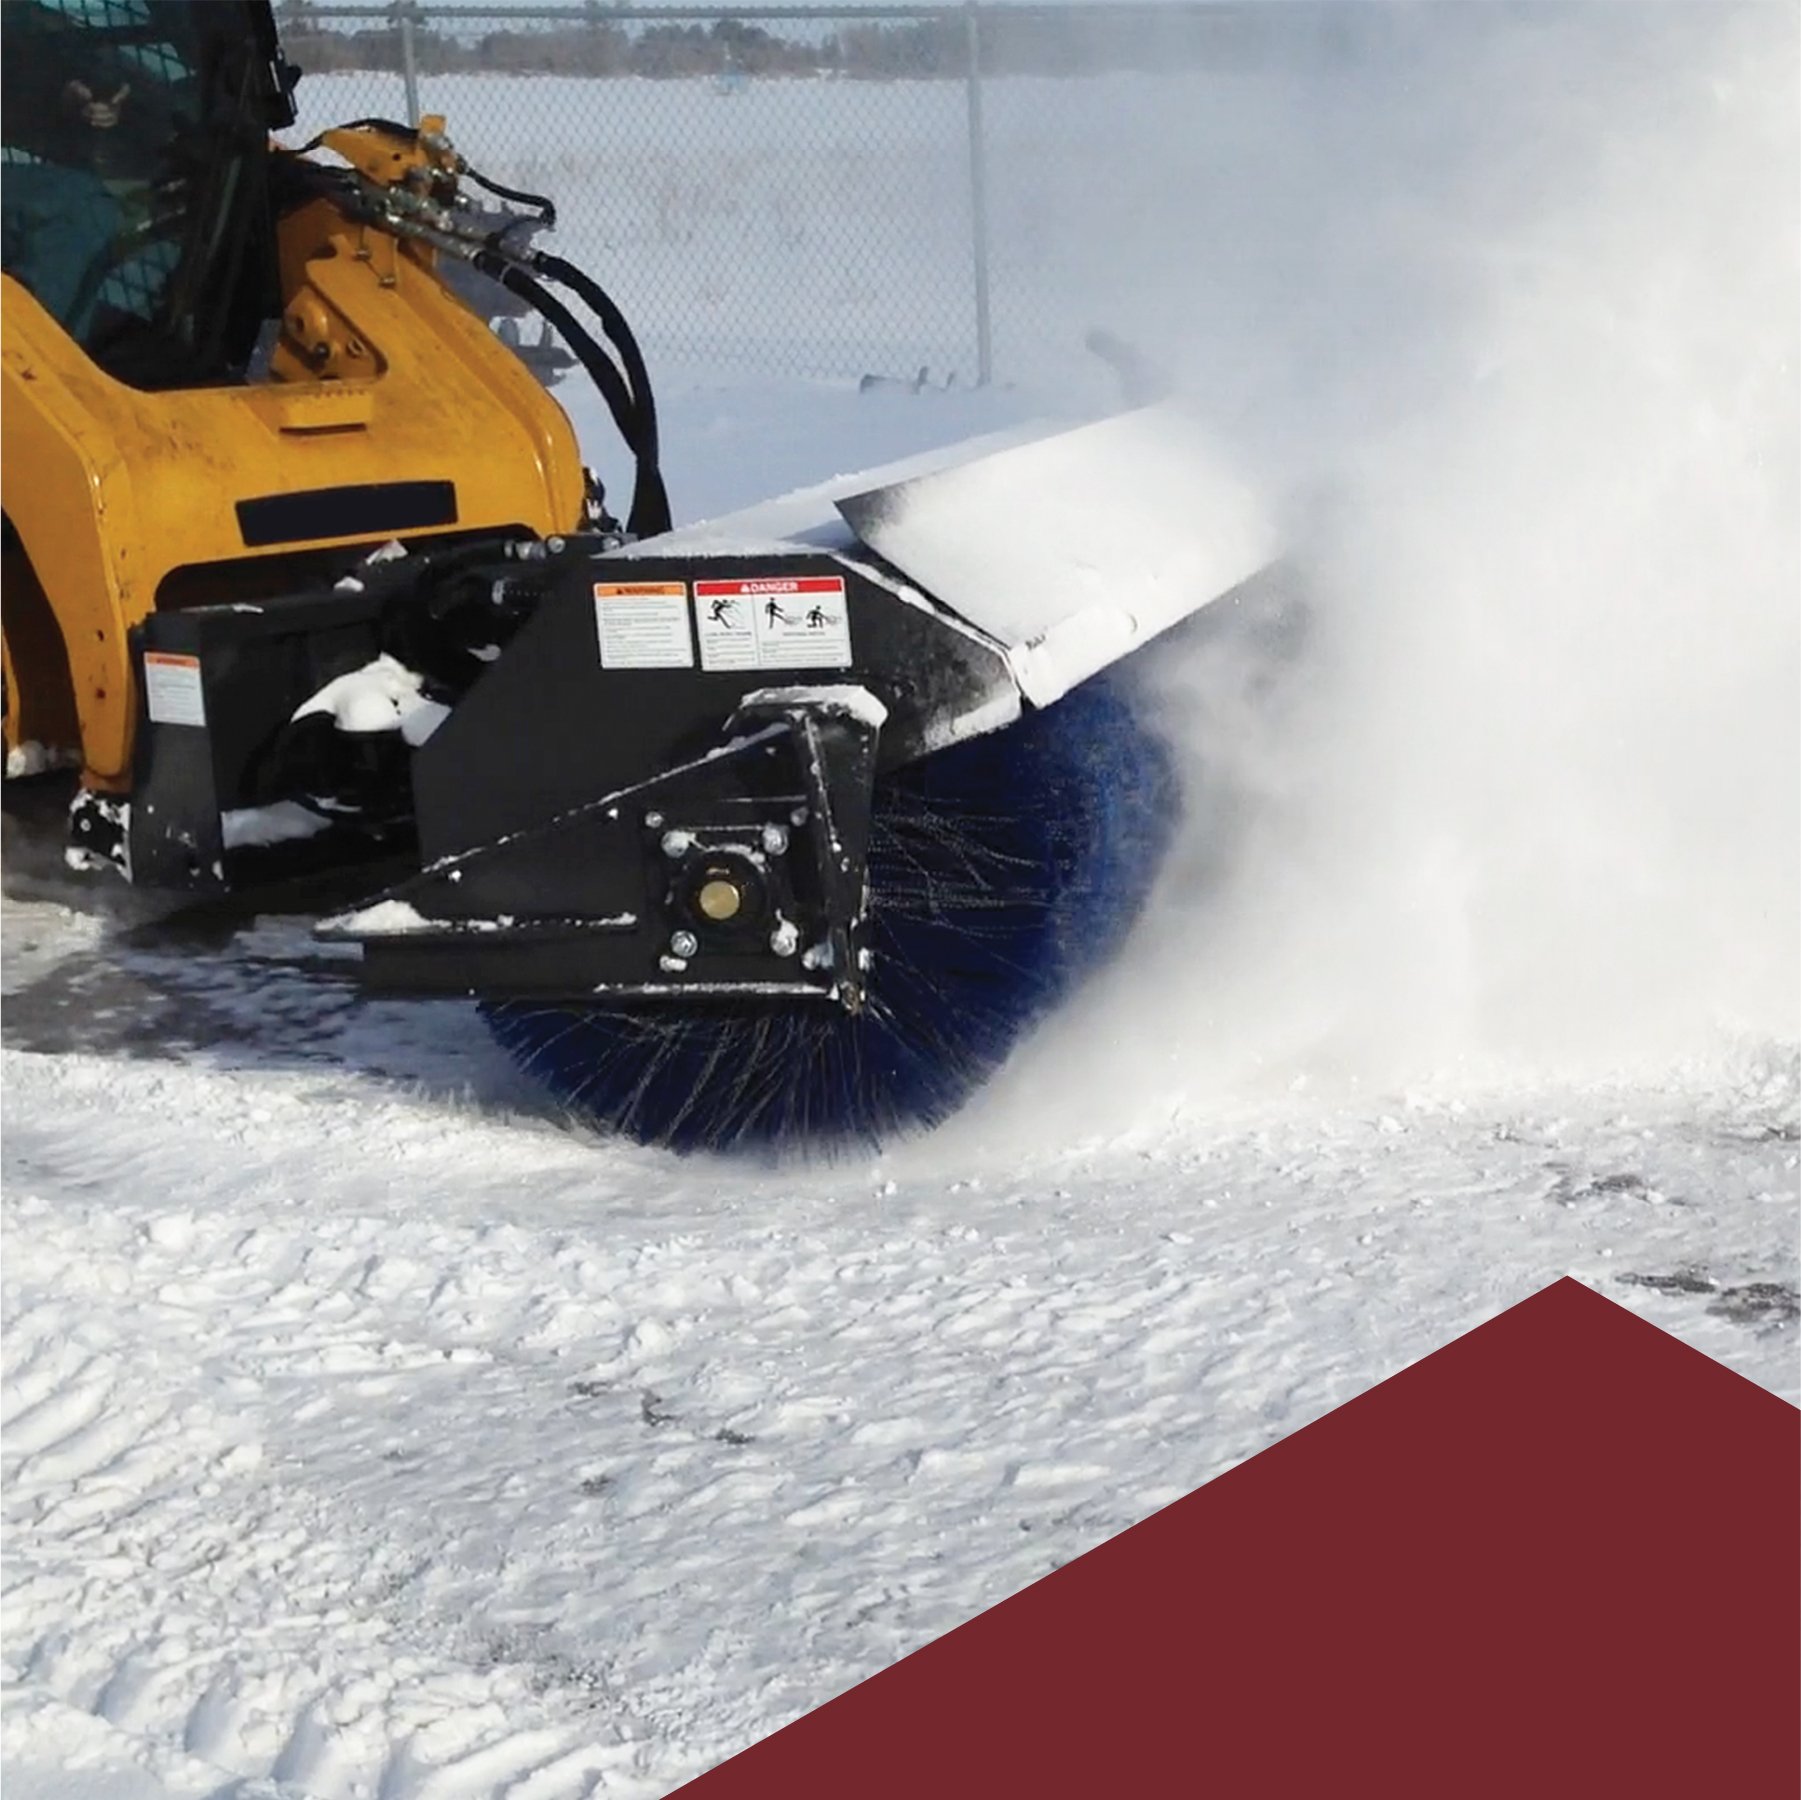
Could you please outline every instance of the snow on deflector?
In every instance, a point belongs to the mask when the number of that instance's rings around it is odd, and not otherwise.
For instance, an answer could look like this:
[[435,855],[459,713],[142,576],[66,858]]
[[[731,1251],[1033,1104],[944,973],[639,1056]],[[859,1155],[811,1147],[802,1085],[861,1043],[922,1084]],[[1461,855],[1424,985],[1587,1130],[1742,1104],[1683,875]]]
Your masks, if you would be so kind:
[[1040,707],[1235,587],[1276,558],[1274,526],[1258,497],[1229,468],[1194,420],[1175,406],[1165,404],[1134,411],[837,499],[838,509],[857,537],[921,587],[1005,647],[1023,695]]

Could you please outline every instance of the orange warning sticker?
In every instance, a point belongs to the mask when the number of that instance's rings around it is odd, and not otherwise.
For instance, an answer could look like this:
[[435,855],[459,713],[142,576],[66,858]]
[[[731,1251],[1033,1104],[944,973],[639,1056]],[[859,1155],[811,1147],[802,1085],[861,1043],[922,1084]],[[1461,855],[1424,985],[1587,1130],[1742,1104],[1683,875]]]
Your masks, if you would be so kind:
[[146,714],[153,723],[204,728],[206,720],[200,660],[197,656],[158,651],[148,651],[143,655]]
[[689,622],[687,585],[679,582],[594,583],[593,590],[600,661],[608,669],[692,667],[695,661]]

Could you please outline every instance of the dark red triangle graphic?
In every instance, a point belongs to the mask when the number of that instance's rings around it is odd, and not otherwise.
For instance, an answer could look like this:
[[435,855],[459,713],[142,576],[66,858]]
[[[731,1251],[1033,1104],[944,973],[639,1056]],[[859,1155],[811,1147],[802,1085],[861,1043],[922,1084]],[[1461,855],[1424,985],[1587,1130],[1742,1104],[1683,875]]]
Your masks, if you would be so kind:
[[1801,1416],[1796,1409],[1575,1282],[1564,1279],[682,1788],[692,1800],[858,1796],[858,1800],[944,1800],[964,1796],[1245,1795],[1791,1797],[1801,1791]]

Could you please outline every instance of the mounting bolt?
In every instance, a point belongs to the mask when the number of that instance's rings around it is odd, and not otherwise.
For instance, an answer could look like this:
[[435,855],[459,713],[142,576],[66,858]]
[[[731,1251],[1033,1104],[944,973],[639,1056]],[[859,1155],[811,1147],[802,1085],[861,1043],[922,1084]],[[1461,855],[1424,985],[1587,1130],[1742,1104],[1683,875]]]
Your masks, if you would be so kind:
[[692,847],[694,840],[691,833],[680,829],[674,829],[665,833],[661,840],[661,848],[664,854],[672,859],[681,857]]
[[784,920],[772,932],[769,941],[769,948],[776,956],[787,957],[794,955],[799,945],[799,934],[797,929],[791,922]]
[[652,811],[644,814],[644,824],[647,829],[654,830],[661,828],[664,823],[664,817],[660,812]]
[[764,826],[761,837],[762,847],[767,854],[780,855],[787,849],[789,842],[789,833],[783,826],[774,824]]
[[790,823],[797,828],[804,827],[808,821],[809,813],[805,805],[794,808],[790,815]]
[[698,940],[694,933],[684,929],[673,932],[669,942],[670,951],[676,957],[684,959],[691,958],[698,952],[699,946]]

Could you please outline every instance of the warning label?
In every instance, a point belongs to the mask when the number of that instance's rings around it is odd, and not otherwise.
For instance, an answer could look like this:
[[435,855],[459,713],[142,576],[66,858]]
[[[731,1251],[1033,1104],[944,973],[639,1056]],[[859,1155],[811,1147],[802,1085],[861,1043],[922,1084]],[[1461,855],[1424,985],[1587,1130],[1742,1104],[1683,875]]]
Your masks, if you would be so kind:
[[689,627],[686,584],[678,583],[595,583],[593,589],[601,665],[610,669],[692,667],[694,659]]
[[147,650],[144,657],[144,679],[146,707],[149,719],[156,723],[204,728],[206,721],[200,659],[196,656]]
[[705,580],[694,583],[694,609],[703,670],[719,671],[821,668],[843,668],[852,662],[845,583],[841,577],[766,577],[729,580]]

